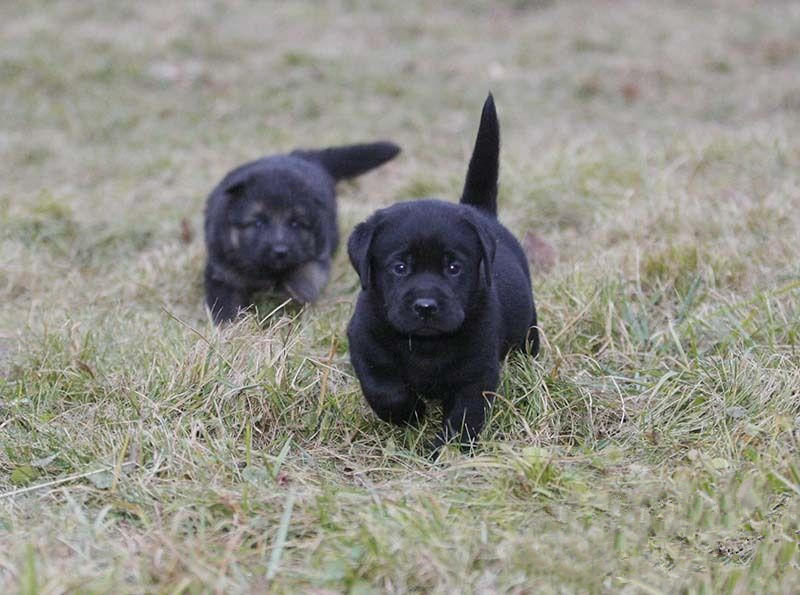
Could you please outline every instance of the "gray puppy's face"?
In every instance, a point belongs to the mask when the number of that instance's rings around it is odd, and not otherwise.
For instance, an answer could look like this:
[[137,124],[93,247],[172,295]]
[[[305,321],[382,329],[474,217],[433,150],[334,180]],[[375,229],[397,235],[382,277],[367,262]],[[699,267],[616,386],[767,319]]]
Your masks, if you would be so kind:
[[277,196],[259,196],[253,192],[246,192],[233,198],[228,209],[228,226],[225,235],[229,255],[235,255],[237,263],[241,268],[255,274],[277,274],[293,269],[315,257],[317,250],[318,221],[315,213],[308,201],[296,196],[289,199]]

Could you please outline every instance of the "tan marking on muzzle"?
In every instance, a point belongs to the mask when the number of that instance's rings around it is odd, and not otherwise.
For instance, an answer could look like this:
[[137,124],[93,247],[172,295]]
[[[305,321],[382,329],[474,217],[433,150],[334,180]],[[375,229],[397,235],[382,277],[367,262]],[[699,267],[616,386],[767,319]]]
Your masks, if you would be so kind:
[[232,246],[236,249],[238,249],[240,244],[240,237],[239,230],[235,227],[231,227],[229,231],[229,239]]

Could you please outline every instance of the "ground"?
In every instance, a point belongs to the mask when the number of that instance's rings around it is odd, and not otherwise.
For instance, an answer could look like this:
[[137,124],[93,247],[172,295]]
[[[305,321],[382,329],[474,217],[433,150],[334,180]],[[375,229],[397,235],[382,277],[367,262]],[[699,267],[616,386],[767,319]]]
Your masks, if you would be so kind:
[[[800,391],[800,5],[787,1],[506,1],[139,2],[37,0],[0,5],[0,592],[172,592],[705,593],[792,592],[800,579]],[[320,303],[299,312],[270,299],[239,325],[217,331],[202,304],[202,209],[207,192],[232,166],[271,152],[387,138],[405,151],[387,166],[339,189],[342,235],[378,207],[419,196],[458,198],[483,99],[494,92],[502,128],[500,217],[526,243],[544,338],[540,358],[509,357],[482,445],[472,456],[449,451],[433,464],[417,448],[436,428],[401,430],[379,422],[366,406],[348,361],[345,328],[359,286],[342,250]]]

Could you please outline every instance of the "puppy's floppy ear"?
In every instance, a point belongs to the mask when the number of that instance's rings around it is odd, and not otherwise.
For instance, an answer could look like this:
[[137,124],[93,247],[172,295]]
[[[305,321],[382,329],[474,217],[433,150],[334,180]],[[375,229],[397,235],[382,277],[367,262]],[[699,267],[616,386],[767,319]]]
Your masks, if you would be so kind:
[[242,192],[250,181],[251,176],[249,172],[234,172],[228,175],[220,184],[220,188],[223,193],[235,198],[241,196]]
[[464,217],[466,222],[472,229],[476,235],[480,245],[481,249],[480,276],[485,288],[491,287],[493,276],[493,266],[496,250],[496,240],[483,224],[475,217],[468,215]]
[[378,221],[376,216],[372,216],[368,220],[357,225],[351,234],[348,241],[348,255],[352,265],[360,277],[362,289],[367,290],[371,285],[371,275],[370,254],[373,237],[378,226]]

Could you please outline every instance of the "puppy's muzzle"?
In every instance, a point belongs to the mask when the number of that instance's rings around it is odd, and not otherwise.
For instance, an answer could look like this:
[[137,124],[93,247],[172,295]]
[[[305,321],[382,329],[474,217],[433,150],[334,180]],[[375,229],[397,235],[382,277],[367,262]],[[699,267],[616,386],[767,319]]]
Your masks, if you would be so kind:
[[412,307],[417,316],[420,320],[427,321],[432,319],[439,311],[439,304],[435,299],[429,298],[418,298],[413,302]]
[[274,259],[278,261],[284,260],[288,257],[289,253],[289,249],[288,245],[284,244],[276,244],[271,246],[270,251],[270,256]]
[[269,269],[275,271],[280,271],[286,268],[292,264],[291,260],[291,250],[288,244],[282,243],[275,243],[264,247],[261,259],[265,266]]

